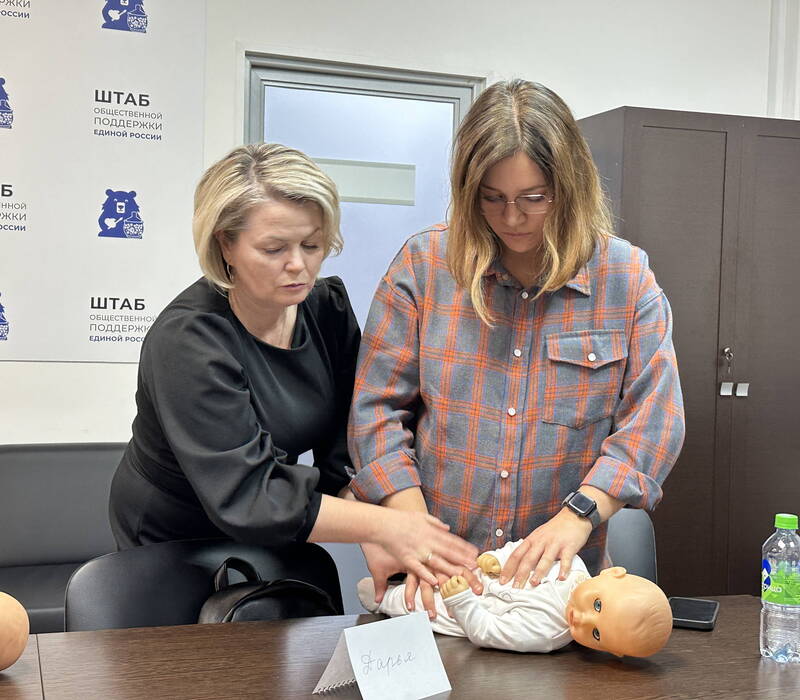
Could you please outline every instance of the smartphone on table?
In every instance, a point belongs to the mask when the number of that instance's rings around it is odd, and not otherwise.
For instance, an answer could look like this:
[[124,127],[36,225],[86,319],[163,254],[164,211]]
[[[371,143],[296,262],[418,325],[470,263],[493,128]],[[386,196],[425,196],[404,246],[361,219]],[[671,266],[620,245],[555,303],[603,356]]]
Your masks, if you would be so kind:
[[668,598],[673,616],[673,627],[679,627],[704,630],[710,630],[714,628],[720,603],[710,600],[675,596]]

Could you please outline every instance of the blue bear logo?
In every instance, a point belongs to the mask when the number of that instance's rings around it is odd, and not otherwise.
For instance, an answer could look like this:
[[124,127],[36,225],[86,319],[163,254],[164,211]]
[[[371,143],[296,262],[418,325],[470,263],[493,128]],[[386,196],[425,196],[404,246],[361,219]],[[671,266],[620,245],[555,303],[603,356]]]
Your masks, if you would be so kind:
[[102,13],[104,21],[100,28],[104,28],[141,33],[146,33],[148,22],[148,18],[143,7],[143,0],[106,0]]
[[5,310],[2,304],[0,304],[0,342],[8,339],[9,324],[7,320],[4,315]]
[[0,128],[4,128],[11,129],[14,114],[9,100],[9,96],[4,86],[5,82],[4,78],[0,77]]
[[144,224],[139,213],[140,209],[135,199],[136,191],[115,191],[107,188],[106,193],[107,197],[102,207],[102,211],[98,221],[100,228],[99,237],[132,238],[142,238]]

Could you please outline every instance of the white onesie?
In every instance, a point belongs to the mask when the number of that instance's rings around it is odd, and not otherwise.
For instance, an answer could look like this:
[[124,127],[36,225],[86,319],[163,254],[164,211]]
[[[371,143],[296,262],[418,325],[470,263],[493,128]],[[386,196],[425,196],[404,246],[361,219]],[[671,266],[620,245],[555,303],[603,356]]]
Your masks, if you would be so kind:
[[[558,581],[560,562],[556,562],[538,586],[533,587],[528,580],[522,589],[512,588],[512,581],[504,584],[477,569],[477,574],[483,586],[483,595],[477,596],[469,589],[448,598],[446,607],[438,589],[434,595],[437,618],[430,623],[434,632],[454,636],[465,636],[478,646],[525,652],[548,652],[563,647],[572,640],[565,615],[567,603],[572,590],[580,583],[590,577],[583,560],[576,556],[573,560],[570,573],[565,581]],[[373,600],[364,600],[365,594],[360,600],[366,609],[392,616],[409,614],[404,602],[405,584],[389,588],[377,610]],[[507,543],[502,549],[491,551],[503,567],[511,554],[523,540]],[[416,596],[416,610],[424,610],[418,590]],[[452,614],[455,620],[448,615],[447,608]]]

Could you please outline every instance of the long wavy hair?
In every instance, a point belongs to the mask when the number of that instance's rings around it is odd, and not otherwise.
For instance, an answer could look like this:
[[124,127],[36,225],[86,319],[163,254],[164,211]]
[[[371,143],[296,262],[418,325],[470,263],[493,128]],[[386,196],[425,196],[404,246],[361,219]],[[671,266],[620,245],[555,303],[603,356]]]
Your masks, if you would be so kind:
[[477,314],[485,323],[492,325],[493,319],[486,306],[482,278],[501,251],[501,244],[480,211],[479,187],[488,170],[502,160],[523,151],[541,170],[553,195],[553,201],[545,217],[539,271],[539,295],[561,288],[588,262],[597,246],[614,234],[609,210],[590,151],[569,108],[557,94],[541,84],[517,79],[493,84],[480,95],[461,124],[454,141],[451,177],[451,200],[447,253],[448,266],[456,282],[468,291]]

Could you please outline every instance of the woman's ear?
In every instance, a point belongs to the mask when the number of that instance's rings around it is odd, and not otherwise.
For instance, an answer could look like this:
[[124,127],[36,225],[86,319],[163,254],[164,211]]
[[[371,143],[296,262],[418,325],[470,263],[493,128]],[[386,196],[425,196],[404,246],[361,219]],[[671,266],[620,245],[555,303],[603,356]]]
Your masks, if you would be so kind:
[[216,231],[212,234],[216,240],[221,252],[223,259],[227,264],[227,255],[229,251],[230,243],[223,231]]

